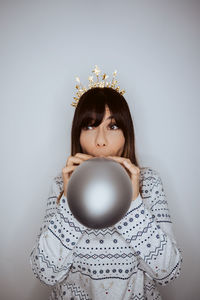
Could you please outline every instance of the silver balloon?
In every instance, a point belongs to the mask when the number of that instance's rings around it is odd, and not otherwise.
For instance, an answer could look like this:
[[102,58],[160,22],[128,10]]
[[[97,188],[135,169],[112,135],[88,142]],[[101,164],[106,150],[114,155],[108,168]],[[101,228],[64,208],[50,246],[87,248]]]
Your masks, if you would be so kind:
[[89,228],[98,229],[109,227],[115,224],[125,215],[129,208],[131,203],[133,191],[131,180],[126,170],[117,162],[112,159],[101,157],[95,157],[82,162],[73,172],[68,182],[67,191],[67,199],[69,207],[73,215],[80,223]]

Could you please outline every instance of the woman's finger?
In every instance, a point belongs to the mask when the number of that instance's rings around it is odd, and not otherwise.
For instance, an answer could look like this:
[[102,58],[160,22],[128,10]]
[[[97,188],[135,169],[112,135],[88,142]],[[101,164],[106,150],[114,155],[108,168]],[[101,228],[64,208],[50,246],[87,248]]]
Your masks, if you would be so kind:
[[70,171],[74,170],[77,166],[72,165],[70,166],[64,167],[62,170],[63,175],[65,175],[69,173]]
[[108,156],[108,158],[110,158],[122,164],[123,164],[124,161],[130,162],[130,160],[126,158],[122,157],[114,156]]
[[83,161],[87,160],[94,157],[94,156],[82,153],[77,153],[74,157],[82,160]]
[[70,166],[74,164],[75,163],[79,164],[80,163],[82,162],[82,159],[78,157],[72,156],[68,157],[68,159],[66,165],[66,166]]
[[132,164],[127,162],[128,161],[123,161],[123,163],[131,173],[131,174],[136,175],[138,175],[140,173],[140,169]]
[[138,175],[140,173],[140,169],[133,164],[131,163],[133,162],[129,161],[131,160],[123,157],[113,156],[108,156],[108,158],[110,158],[122,163],[131,173],[131,174],[136,175]]

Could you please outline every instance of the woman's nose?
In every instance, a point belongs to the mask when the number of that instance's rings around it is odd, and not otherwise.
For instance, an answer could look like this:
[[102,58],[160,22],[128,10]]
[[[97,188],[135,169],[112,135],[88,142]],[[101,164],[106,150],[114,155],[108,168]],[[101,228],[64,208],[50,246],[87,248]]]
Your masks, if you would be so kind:
[[99,129],[97,132],[96,141],[96,146],[100,147],[102,146],[106,146],[107,144],[107,140],[105,132],[104,133],[103,129]]
[[106,146],[106,143],[102,142],[98,142],[95,144],[99,147]]

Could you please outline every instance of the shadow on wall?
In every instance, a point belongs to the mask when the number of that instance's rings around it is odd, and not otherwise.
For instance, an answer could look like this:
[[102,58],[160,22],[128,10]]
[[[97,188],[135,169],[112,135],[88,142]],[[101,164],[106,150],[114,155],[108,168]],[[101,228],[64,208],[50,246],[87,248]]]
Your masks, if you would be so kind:
[[[43,285],[38,281],[38,282],[39,283],[35,282],[31,289],[31,293],[29,297],[28,296],[27,300],[33,300],[37,299],[40,300],[38,299],[48,300],[49,297],[51,293],[51,287],[50,287]],[[19,298],[18,300],[20,300]]]
[[[50,296],[51,290],[48,286],[43,286],[38,280],[38,284],[35,280],[28,292],[27,291],[25,286],[24,288],[22,283],[20,287],[21,291],[21,292],[18,291],[18,287],[16,288],[15,284],[13,284],[7,280],[1,280],[0,289],[0,299],[3,300],[12,300],[10,299],[19,300],[48,300],[49,296]],[[23,294],[23,289],[25,290]]]

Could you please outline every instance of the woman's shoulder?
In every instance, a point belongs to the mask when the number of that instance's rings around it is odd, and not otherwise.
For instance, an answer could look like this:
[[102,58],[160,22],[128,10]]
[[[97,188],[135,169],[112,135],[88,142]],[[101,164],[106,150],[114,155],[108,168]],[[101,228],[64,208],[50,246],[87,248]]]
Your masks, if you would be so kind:
[[142,180],[143,178],[143,180],[147,178],[154,177],[160,177],[160,175],[158,171],[150,167],[141,167],[140,170],[140,175]]
[[140,168],[140,184],[142,195],[143,198],[147,198],[151,197],[153,187],[155,186],[158,187],[162,185],[162,181],[160,175],[160,173],[156,170],[150,167],[144,167]]

